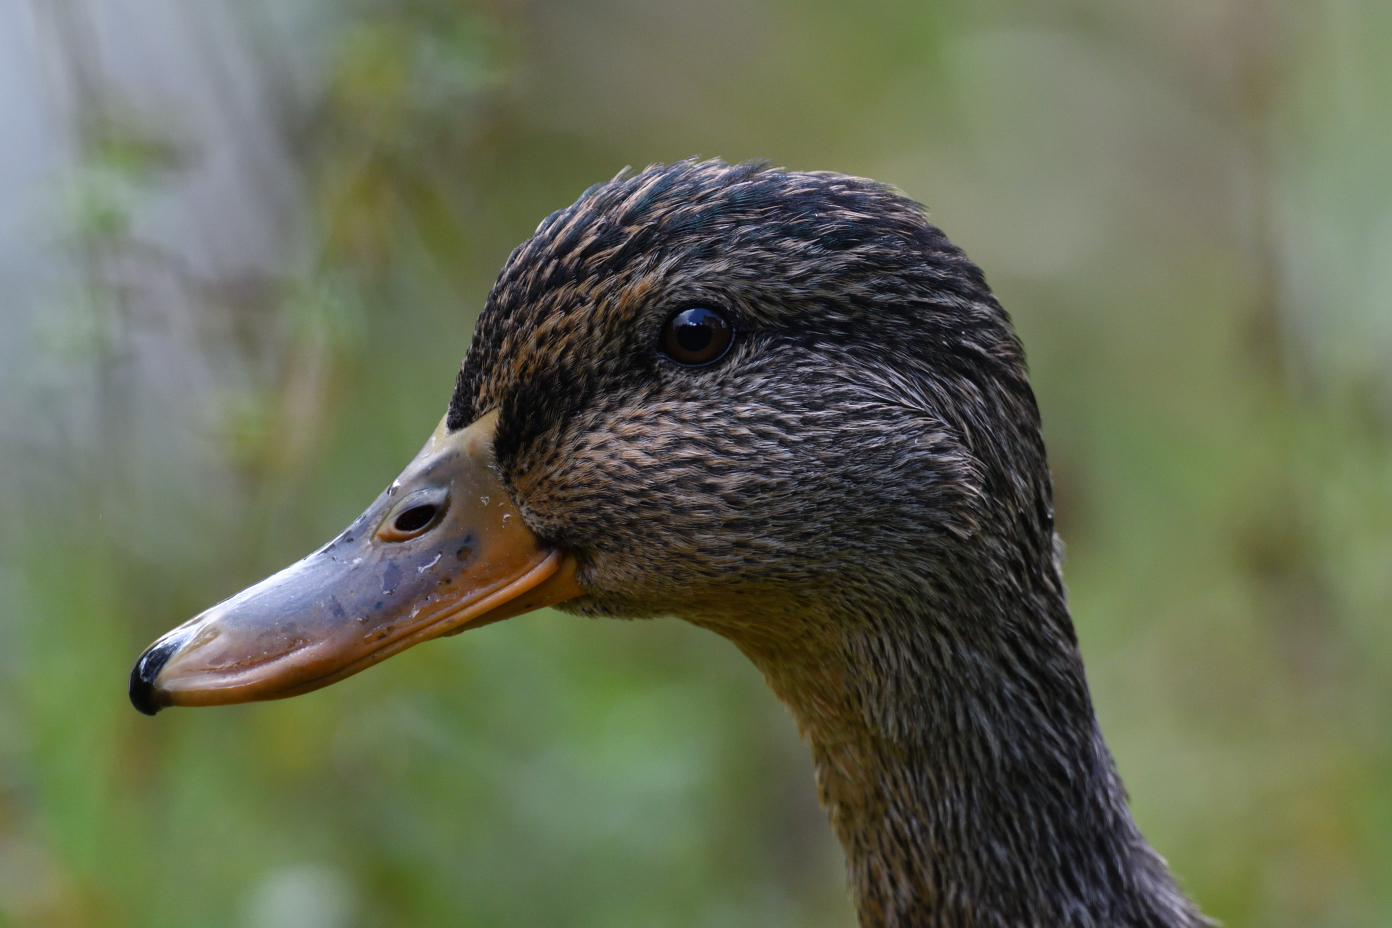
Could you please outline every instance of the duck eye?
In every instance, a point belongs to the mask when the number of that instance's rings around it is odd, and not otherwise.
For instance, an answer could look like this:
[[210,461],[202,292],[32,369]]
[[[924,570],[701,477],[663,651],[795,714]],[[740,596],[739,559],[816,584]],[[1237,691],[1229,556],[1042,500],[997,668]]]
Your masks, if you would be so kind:
[[686,309],[673,314],[666,322],[659,337],[659,348],[663,354],[680,364],[690,366],[698,366],[711,363],[722,357],[728,350],[733,340],[734,329],[723,316],[711,310],[699,307]]

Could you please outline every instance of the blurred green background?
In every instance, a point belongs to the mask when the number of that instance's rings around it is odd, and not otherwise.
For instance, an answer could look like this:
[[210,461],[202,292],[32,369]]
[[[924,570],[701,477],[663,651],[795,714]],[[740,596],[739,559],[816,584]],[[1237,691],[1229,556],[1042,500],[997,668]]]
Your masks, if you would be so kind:
[[981,265],[1027,342],[1050,448],[1074,611],[1099,713],[1144,830],[1207,912],[1232,927],[1392,925],[1392,54],[1392,6],[1384,0],[501,1],[391,0],[0,0],[0,923],[21,926],[307,928],[410,926],[852,926],[839,850],[814,800],[807,750],[755,671],[726,642],[677,622],[590,622],[545,612],[419,648],[327,690],[282,703],[137,716],[124,695],[129,663],[157,634],[328,540],[400,470],[442,415],[478,309],[501,262],[545,215],[623,168],[698,154],[868,175],[901,186]]

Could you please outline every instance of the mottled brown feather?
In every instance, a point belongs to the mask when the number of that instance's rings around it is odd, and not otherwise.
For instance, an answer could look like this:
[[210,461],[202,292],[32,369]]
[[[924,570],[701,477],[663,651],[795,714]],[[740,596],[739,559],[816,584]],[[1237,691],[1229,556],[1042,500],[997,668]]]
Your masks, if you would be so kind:
[[[820,795],[843,846],[863,926],[1197,926],[1205,923],[1132,823],[1119,778],[1096,723],[1066,602],[1039,418],[1019,341],[979,270],[931,224],[920,206],[885,185],[843,175],[688,161],[618,176],[547,219],[509,258],[481,315],[449,409],[451,429],[498,409],[497,464],[530,528],[578,555],[586,595],[569,610],[593,616],[679,616],[728,637],[759,667],[811,743]],[[658,331],[672,312],[695,305],[725,312],[737,330],[733,349],[717,363],[695,369],[674,364],[658,352]]]

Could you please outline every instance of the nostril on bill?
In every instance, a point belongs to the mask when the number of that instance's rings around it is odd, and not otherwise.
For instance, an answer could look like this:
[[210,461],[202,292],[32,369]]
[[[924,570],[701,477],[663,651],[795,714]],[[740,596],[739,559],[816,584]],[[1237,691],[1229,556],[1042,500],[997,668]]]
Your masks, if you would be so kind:
[[427,504],[413,507],[400,514],[395,520],[394,525],[397,530],[403,533],[416,532],[425,527],[434,520],[438,507],[431,504]]

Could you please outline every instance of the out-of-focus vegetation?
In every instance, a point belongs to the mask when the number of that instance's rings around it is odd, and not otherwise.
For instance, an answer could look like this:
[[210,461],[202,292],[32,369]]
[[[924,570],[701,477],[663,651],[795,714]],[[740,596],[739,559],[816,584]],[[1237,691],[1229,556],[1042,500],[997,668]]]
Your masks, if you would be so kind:
[[0,0],[0,567],[0,922],[21,926],[311,928],[362,926],[850,926],[837,849],[812,796],[810,765],[789,720],[731,646],[677,622],[593,623],[544,613],[419,648],[325,691],[281,703],[140,717],[125,702],[128,665],[153,636],[318,545],[357,513],[414,452],[440,416],[492,274],[542,217],[622,167],[701,154],[867,174],[905,188],[983,267],[1026,338],[1050,443],[1075,614],[1100,714],[1144,829],[1207,911],[1231,926],[1371,926],[1392,923],[1392,84],[1392,7],[1382,0],[1102,0],[930,2],[539,0],[535,2]]

